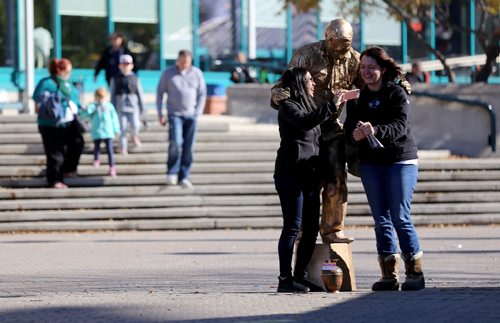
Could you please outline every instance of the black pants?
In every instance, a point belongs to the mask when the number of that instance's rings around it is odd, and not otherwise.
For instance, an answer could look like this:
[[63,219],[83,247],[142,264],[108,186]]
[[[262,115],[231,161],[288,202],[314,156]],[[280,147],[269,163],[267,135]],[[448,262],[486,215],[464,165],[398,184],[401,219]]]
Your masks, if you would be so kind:
[[46,157],[46,174],[48,185],[51,186],[58,182],[63,183],[63,173],[76,172],[79,162],[80,157],[83,151],[84,144],[84,140],[82,136],[79,132],[74,122],[68,122],[65,127],[55,127],[39,126],[39,131],[42,137],[44,149]]
[[291,276],[292,272],[291,264],[295,240],[302,227],[302,236],[298,244],[296,262],[294,270],[294,276],[303,277],[314,250],[319,229],[320,194],[319,181],[313,176],[280,175],[275,177],[275,186],[279,195],[283,218],[283,226],[278,246],[280,273],[280,277],[287,277]]

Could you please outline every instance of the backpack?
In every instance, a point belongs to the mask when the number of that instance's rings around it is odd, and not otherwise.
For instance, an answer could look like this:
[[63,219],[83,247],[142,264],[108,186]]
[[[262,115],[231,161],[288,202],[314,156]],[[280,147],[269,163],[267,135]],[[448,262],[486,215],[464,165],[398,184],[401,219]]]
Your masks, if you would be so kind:
[[63,98],[59,91],[59,83],[56,91],[52,93],[48,91],[46,91],[40,94],[38,102],[39,102],[38,120],[55,125],[57,127],[64,123],[65,113],[65,108],[63,104]]

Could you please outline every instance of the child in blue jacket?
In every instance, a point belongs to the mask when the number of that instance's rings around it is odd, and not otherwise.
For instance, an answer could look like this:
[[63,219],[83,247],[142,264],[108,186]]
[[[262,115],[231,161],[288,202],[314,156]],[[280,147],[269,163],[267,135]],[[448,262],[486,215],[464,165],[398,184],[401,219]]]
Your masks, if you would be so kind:
[[102,87],[95,91],[95,102],[88,105],[82,114],[91,121],[91,136],[94,142],[94,160],[93,164],[96,168],[100,166],[100,162],[99,157],[101,140],[105,143],[109,161],[109,175],[113,177],[117,175],[114,158],[113,145],[113,140],[116,135],[120,134],[120,127],[117,114],[113,105],[109,102],[105,102],[104,99],[107,94],[106,90]]

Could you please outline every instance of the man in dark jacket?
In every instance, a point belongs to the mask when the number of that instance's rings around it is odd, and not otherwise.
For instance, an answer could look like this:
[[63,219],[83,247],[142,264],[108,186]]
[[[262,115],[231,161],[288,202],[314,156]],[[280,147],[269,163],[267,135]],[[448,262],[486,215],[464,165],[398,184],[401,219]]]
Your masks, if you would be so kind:
[[119,32],[113,32],[108,38],[111,45],[105,48],[101,54],[101,56],[95,68],[94,77],[94,82],[95,82],[101,70],[104,69],[105,71],[105,77],[109,86],[110,84],[111,78],[116,76],[120,74],[119,65],[119,59],[121,55],[125,54],[132,55],[134,62],[134,73],[137,73],[137,65],[134,57],[129,49],[127,48],[125,36]]

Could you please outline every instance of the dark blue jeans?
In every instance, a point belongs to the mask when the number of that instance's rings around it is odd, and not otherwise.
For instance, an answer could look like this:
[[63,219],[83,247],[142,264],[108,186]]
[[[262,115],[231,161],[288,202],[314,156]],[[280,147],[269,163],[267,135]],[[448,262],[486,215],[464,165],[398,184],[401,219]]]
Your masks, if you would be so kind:
[[308,264],[312,256],[314,250],[319,229],[320,195],[319,182],[313,178],[308,178],[305,176],[301,178],[291,175],[275,176],[275,186],[279,196],[282,211],[283,221],[283,226],[278,246],[280,273],[280,277],[289,277],[293,274],[291,267],[294,245],[296,238],[302,227],[302,236],[298,244],[294,274],[295,276],[302,277],[305,273]]
[[106,151],[108,155],[108,163],[110,167],[111,167],[115,165],[113,148],[113,142],[111,138],[106,138],[108,139],[95,139],[94,142],[94,160],[99,160],[100,152],[100,147],[101,141],[104,141],[106,147]]
[[179,181],[189,178],[193,157],[194,145],[197,128],[197,117],[168,116],[169,124],[169,142],[167,162],[167,174],[172,175],[177,174]]
[[418,170],[418,165],[399,164],[395,164],[383,166],[361,163],[360,170],[362,183],[365,190],[375,223],[375,230],[378,254],[382,256],[397,253],[397,246],[394,231],[395,229],[399,242],[400,248],[403,254],[413,254],[418,253],[420,249],[418,237],[410,215],[410,207],[414,190],[417,182]]

